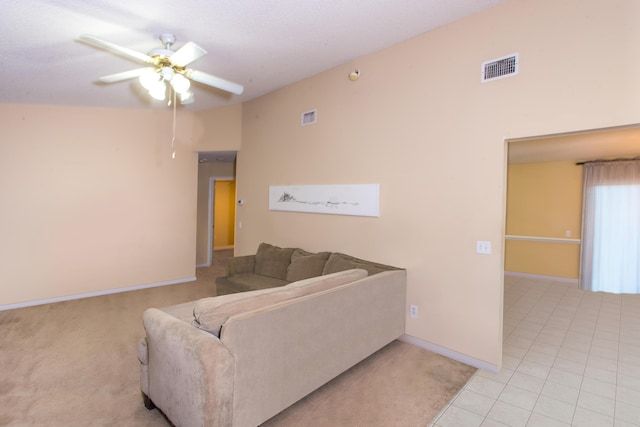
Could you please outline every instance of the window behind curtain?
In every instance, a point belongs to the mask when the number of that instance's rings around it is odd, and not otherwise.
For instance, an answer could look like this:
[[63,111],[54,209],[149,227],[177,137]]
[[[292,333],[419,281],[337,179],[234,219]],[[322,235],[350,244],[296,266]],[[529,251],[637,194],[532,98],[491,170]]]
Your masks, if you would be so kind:
[[595,162],[585,164],[583,210],[583,241],[581,263],[581,287],[587,290],[617,293],[640,293],[640,160]]

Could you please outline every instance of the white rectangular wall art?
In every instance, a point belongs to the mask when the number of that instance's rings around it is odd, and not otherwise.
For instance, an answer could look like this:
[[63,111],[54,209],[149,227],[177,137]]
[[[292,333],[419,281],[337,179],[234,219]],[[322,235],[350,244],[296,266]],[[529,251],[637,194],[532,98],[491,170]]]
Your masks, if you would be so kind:
[[379,184],[354,184],[352,185],[309,185],[287,186],[269,186],[269,210],[347,215],[379,217]]

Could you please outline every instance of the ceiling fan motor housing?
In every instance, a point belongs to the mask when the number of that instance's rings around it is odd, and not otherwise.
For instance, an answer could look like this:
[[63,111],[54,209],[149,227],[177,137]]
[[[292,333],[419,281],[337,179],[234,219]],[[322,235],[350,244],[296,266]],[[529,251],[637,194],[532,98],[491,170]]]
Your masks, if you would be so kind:
[[155,48],[148,52],[148,55],[155,58],[156,57],[170,57],[174,52],[175,51],[163,48]]
[[175,70],[171,67],[165,66],[160,69],[160,73],[163,79],[167,81],[171,81],[175,74]]

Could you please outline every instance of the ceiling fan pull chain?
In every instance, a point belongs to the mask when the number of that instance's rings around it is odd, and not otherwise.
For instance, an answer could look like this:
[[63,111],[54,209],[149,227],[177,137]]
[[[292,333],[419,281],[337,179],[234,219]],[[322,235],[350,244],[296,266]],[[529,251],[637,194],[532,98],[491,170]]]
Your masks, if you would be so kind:
[[172,159],[175,159],[176,154],[175,149],[176,126],[176,92],[170,88],[171,93],[173,100],[173,116],[172,137],[171,145],[172,151]]

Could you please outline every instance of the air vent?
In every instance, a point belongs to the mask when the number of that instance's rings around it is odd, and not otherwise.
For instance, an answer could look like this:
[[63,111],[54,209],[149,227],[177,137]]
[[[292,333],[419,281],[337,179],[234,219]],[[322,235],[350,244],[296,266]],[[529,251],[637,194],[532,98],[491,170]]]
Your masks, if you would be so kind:
[[313,110],[302,113],[301,118],[301,125],[304,126],[316,123],[317,119],[317,110]]
[[518,73],[519,55],[516,53],[507,56],[484,62],[482,65],[482,70],[481,81],[484,82],[517,75]]

